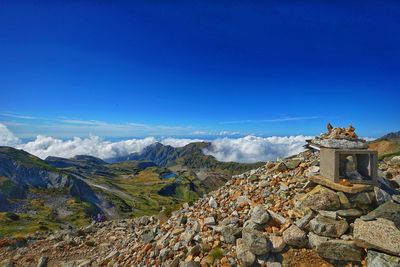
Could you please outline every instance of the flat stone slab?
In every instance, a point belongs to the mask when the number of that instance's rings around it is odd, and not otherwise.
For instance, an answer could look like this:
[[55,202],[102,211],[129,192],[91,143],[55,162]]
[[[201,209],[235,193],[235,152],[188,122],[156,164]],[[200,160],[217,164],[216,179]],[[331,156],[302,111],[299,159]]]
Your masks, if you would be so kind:
[[337,183],[334,182],[320,175],[316,175],[318,176],[314,176],[310,177],[310,180],[315,183],[319,184],[332,189],[336,191],[339,191],[352,194],[361,193],[359,192],[373,191],[375,186],[371,185],[359,184],[352,184],[352,186],[348,186]]
[[357,246],[370,249],[375,249],[396,256],[400,256],[400,231],[391,220],[383,219],[383,218],[379,218],[374,221],[364,221],[360,219],[356,219],[354,223],[354,228],[353,232],[354,240]]
[[314,139],[310,142],[319,146],[328,148],[347,149],[367,149],[368,145],[365,141],[361,140],[356,140],[336,139]]

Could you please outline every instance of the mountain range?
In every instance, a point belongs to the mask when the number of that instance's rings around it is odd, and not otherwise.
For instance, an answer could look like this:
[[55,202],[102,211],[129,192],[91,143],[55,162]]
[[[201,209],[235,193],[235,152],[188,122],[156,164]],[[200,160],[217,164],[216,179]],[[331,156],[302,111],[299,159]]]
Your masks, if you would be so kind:
[[[0,236],[5,235],[23,234],[69,227],[77,227],[88,224],[96,214],[103,214],[108,218],[127,218],[161,213],[167,215],[185,202],[191,203],[204,194],[222,186],[233,176],[263,166],[263,162],[248,164],[232,162],[220,162],[210,155],[206,155],[202,152],[212,145],[208,142],[197,142],[178,148],[156,142],[139,152],[124,157],[112,158],[103,160],[89,155],[78,155],[68,159],[51,156],[43,160],[22,150],[9,147],[0,147]],[[399,154],[400,149],[399,132],[386,135],[369,143],[370,148],[378,150],[380,158],[390,155]]]
[[123,158],[116,158],[104,160],[86,155],[78,155],[69,159],[51,156],[43,160],[22,150],[9,147],[0,147],[0,235],[21,234],[39,230],[49,230],[67,227],[76,227],[90,223],[92,218],[100,213],[109,218],[126,218],[159,213],[161,211],[168,213],[184,202],[192,202],[204,194],[224,184],[232,175],[241,173],[260,166],[264,163],[247,164],[230,162],[219,162],[212,156],[203,154],[202,150],[212,144],[204,142],[190,144],[180,148],[176,148],[158,143],[148,146],[140,153],[135,153]]

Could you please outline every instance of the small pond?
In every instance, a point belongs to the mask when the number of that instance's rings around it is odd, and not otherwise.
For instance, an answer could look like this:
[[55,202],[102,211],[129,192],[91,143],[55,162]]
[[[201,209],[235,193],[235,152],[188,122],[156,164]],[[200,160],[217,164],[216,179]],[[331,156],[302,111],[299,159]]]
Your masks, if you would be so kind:
[[164,179],[168,179],[177,177],[177,174],[173,172],[169,172],[161,174],[161,178]]

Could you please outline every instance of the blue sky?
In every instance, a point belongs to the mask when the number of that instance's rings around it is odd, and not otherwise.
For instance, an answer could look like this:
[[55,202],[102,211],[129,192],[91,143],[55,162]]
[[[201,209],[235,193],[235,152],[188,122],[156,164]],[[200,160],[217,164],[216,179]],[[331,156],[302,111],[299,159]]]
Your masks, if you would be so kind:
[[395,1],[380,1],[378,5],[368,1],[346,1],[342,3],[326,3],[319,1],[265,1],[144,1],[28,1],[0,1],[0,121],[18,136],[27,138],[42,134],[60,137],[85,136],[92,134],[104,137],[175,136],[202,136],[223,134],[292,135],[314,135],[324,131],[326,122],[341,126],[353,123],[360,135],[375,137],[400,129],[400,4]]

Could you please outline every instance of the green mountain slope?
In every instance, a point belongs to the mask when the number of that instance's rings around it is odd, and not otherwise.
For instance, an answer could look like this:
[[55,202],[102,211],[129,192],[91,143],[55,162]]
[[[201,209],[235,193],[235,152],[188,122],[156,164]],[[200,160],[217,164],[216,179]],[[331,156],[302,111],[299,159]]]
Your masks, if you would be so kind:
[[243,172],[261,165],[263,163],[253,164],[227,163],[217,161],[214,157],[203,154],[202,150],[207,147],[210,143],[194,143],[181,148],[177,148],[156,144],[147,147],[142,153],[128,156],[132,160],[109,163],[91,156],[81,155],[68,159],[57,157],[49,157],[44,161],[24,151],[8,147],[0,147],[0,235],[19,234],[56,229],[60,227],[79,226],[89,223],[92,217],[99,213],[104,213],[108,218],[131,217],[156,214],[163,210],[165,214],[175,209],[185,202],[192,202],[205,193],[215,189],[225,183],[232,175]]

